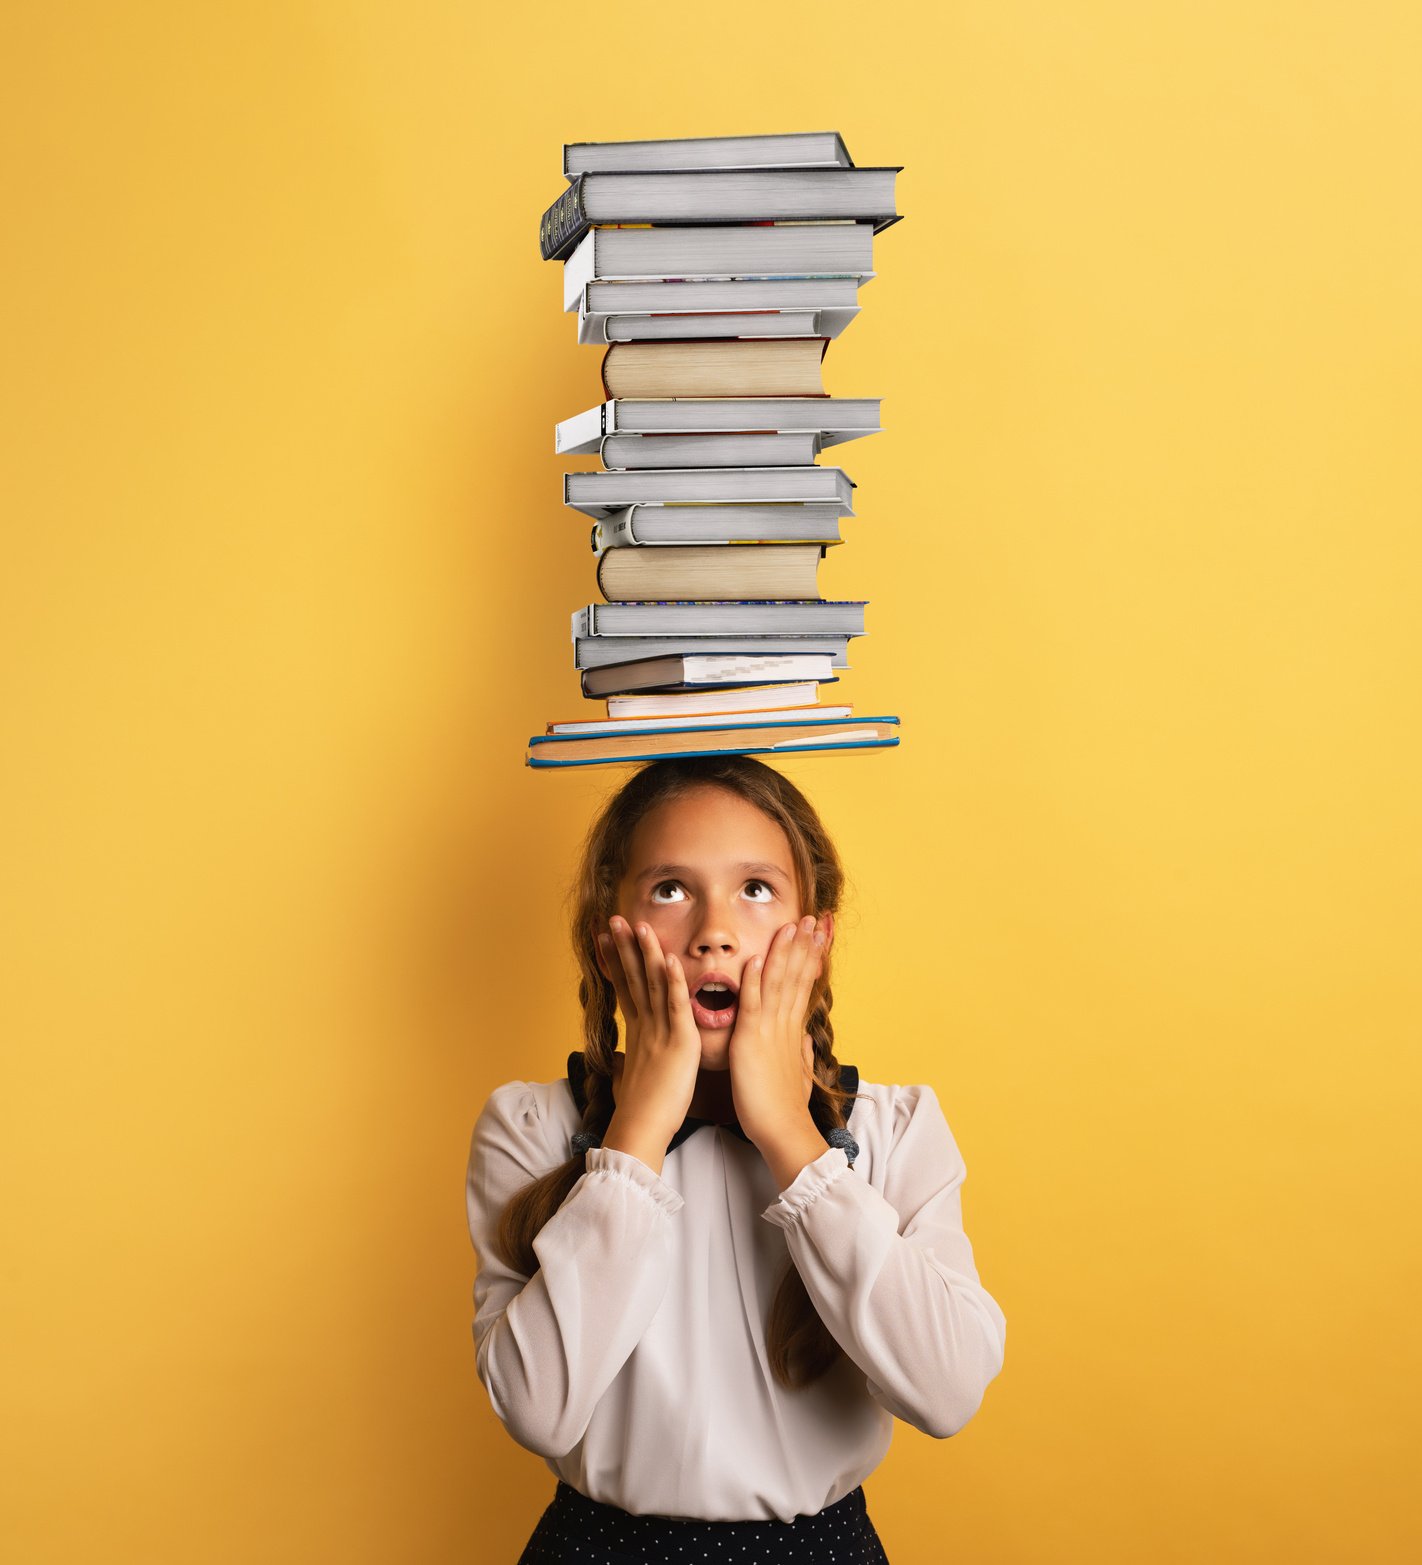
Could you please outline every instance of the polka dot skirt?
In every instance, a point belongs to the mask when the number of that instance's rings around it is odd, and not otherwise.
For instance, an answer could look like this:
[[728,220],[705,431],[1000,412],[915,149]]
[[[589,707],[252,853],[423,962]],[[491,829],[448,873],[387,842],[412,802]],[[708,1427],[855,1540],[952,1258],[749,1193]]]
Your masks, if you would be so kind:
[[554,1496],[519,1559],[518,1565],[706,1565],[711,1562],[758,1565],[762,1562],[812,1562],[816,1565],[889,1565],[868,1512],[862,1485],[814,1516],[801,1515],[792,1522],[773,1520],[711,1521],[636,1514],[591,1499],[559,1479]]

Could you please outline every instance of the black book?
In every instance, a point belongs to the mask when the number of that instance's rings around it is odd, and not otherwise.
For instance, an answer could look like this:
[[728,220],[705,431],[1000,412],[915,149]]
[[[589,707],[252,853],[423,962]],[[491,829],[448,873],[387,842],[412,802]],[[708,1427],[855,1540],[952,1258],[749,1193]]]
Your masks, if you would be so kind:
[[593,225],[706,225],[773,222],[798,223],[847,221],[872,223],[875,233],[899,220],[893,191],[899,166],[876,168],[802,168],[580,173],[540,220],[540,250],[545,260],[564,260]]

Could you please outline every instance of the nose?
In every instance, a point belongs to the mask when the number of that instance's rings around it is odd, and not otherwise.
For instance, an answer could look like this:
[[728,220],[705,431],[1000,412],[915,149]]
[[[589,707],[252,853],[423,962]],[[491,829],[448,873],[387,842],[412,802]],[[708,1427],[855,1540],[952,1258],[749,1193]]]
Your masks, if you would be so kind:
[[728,900],[720,897],[710,897],[704,903],[702,917],[692,935],[691,948],[694,953],[701,956],[717,953],[729,955],[738,950],[739,942],[733,914]]

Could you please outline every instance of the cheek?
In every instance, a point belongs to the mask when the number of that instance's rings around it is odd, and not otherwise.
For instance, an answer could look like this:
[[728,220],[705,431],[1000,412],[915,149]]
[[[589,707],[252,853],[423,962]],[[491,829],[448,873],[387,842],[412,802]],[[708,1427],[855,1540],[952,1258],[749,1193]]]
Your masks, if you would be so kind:
[[638,917],[652,928],[664,950],[679,950],[686,937],[687,916],[684,904],[645,905]]
[[752,916],[747,919],[744,940],[745,953],[747,957],[767,954],[778,931],[786,925],[797,921],[797,915],[793,907],[779,903],[773,906],[755,908]]

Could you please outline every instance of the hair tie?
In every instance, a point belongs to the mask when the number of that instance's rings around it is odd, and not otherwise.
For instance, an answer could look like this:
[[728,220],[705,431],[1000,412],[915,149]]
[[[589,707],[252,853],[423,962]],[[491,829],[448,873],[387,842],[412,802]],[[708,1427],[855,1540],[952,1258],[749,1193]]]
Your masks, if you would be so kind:
[[571,1140],[574,1156],[584,1155],[589,1149],[601,1146],[601,1137],[592,1132],[580,1131],[572,1135]]
[[848,1164],[852,1167],[859,1151],[858,1144],[847,1129],[842,1127],[835,1127],[826,1132],[826,1140],[831,1147],[839,1147],[846,1151]]

